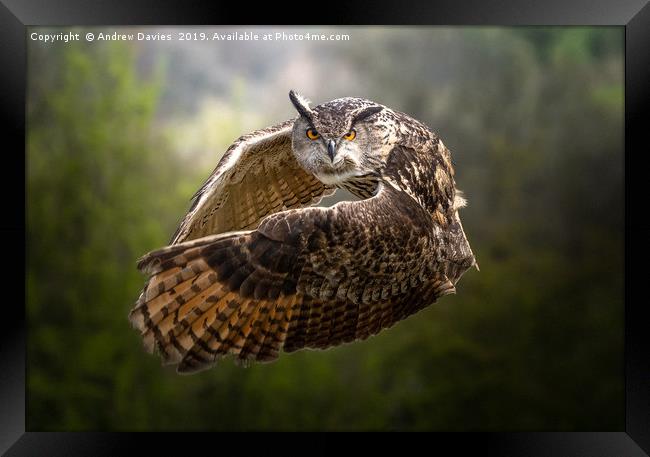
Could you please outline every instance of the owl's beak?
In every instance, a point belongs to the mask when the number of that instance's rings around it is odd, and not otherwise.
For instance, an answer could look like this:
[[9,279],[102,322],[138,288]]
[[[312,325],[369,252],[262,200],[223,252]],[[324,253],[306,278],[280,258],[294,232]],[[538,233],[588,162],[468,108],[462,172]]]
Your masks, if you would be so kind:
[[327,145],[328,154],[332,162],[334,161],[334,158],[336,154],[336,145],[334,141],[334,140],[329,139],[331,140],[328,140]]

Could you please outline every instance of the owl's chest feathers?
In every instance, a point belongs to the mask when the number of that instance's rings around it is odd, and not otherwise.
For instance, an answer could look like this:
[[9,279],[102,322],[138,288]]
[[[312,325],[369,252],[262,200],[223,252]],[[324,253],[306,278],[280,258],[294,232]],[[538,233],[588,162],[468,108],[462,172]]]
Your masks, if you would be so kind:
[[376,175],[369,174],[358,176],[354,176],[338,184],[337,187],[346,189],[347,190],[359,198],[364,199],[371,198],[377,192],[379,181]]

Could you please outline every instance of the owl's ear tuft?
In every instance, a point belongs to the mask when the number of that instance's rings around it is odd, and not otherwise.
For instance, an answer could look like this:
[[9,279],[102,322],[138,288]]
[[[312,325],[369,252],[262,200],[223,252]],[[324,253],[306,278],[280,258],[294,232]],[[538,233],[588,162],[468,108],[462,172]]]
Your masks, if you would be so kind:
[[362,110],[354,116],[353,123],[360,122],[366,119],[384,109],[383,108],[382,106],[371,106]]
[[290,90],[289,97],[294,106],[300,115],[306,118],[311,121],[312,119],[312,111],[308,104],[311,102],[304,97],[300,94],[293,90]]

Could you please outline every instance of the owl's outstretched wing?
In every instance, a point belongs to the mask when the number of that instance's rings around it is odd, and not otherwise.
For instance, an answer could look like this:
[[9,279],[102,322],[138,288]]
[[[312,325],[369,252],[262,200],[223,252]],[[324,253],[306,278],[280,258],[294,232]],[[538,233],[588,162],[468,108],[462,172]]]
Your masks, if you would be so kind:
[[[455,291],[454,284],[462,273],[474,263],[474,257],[449,257],[449,252],[461,252],[451,244],[465,239],[461,226],[447,221],[445,231],[453,236],[439,237],[440,223],[394,179],[380,182],[378,194],[366,200],[340,203],[330,208],[307,208],[284,211],[266,217],[257,229],[216,235],[181,243],[147,254],[137,266],[151,276],[130,316],[131,323],[140,331],[147,349],[152,353],[156,348],[165,362],[177,365],[178,372],[192,372],[208,368],[218,359],[230,353],[239,361],[269,361],[277,358],[280,350],[289,352],[304,348],[324,348],[368,337],[434,302],[438,297]],[[394,154],[403,154],[401,147]]]
[[324,185],[299,165],[292,154],[291,135],[294,119],[271,127],[255,131],[239,138],[226,151],[214,171],[193,198],[193,204],[172,238],[171,245],[204,236],[231,231],[255,228],[265,216],[284,210],[318,203],[322,197],[334,193],[335,189]]

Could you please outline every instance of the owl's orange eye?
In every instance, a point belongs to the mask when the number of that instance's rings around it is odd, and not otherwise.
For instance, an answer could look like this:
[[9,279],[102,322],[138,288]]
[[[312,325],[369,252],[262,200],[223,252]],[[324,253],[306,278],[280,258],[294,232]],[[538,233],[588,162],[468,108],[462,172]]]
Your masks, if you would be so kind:
[[344,139],[350,141],[354,140],[356,136],[356,131],[353,129],[343,136]]
[[308,130],[307,128],[306,134],[309,139],[314,140],[318,139],[320,136],[320,135],[315,129],[311,128],[309,128]]

